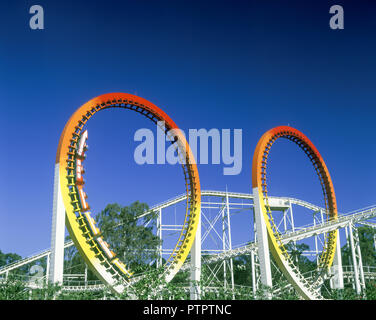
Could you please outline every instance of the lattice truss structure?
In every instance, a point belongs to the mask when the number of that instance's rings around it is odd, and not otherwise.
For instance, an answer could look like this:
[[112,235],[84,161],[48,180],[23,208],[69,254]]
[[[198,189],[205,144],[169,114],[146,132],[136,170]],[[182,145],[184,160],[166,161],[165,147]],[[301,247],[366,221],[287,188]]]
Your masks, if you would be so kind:
[[[234,278],[235,268],[241,268],[234,261],[240,257],[247,257],[250,264],[250,275],[252,285],[247,288],[255,295],[261,283],[261,272],[258,257],[258,245],[256,239],[257,232],[254,215],[254,199],[253,194],[206,190],[202,192],[201,225],[197,232],[200,245],[193,246],[190,254],[179,272],[189,272],[192,279],[201,280],[207,290],[214,290],[219,288],[234,289],[243,285]],[[351,283],[358,294],[364,292],[366,280],[376,279],[376,268],[364,266],[362,260],[357,227],[365,225],[375,228],[376,205],[346,214],[339,214],[338,220],[334,222],[326,221],[324,215],[325,209],[302,200],[284,197],[269,197],[270,204],[274,214],[276,223],[281,233],[281,239],[285,244],[290,243],[291,250],[300,243],[307,243],[311,246],[301,254],[317,263],[325,234],[333,230],[340,230],[339,234],[338,247],[348,244],[351,254],[351,261],[343,261],[335,259],[330,277],[330,285],[334,288],[343,288],[345,282]],[[156,263],[161,266],[170,255],[181,229],[184,209],[186,202],[186,193],[152,207],[144,215],[157,212],[157,226],[154,231],[162,239],[162,244],[159,248],[159,256]],[[27,266],[30,272],[35,274],[25,278],[32,288],[42,285],[49,277],[49,263],[51,253],[49,249],[1,268],[0,277],[4,280],[14,270]],[[103,290],[104,286],[100,281],[88,281],[86,274],[64,274],[63,290]],[[192,285],[186,283],[187,290],[191,290],[191,299],[200,299],[200,291]],[[47,268],[41,273],[35,270],[36,262],[42,259],[47,259]],[[296,221],[299,214],[304,214],[311,223],[307,225],[298,225]],[[64,246],[66,251],[73,246],[73,241],[67,241]],[[314,277],[314,271],[304,275],[309,279]],[[196,253],[200,253],[200,261],[192,259]],[[272,267],[278,278],[278,268],[274,266],[272,260]],[[281,288],[273,288],[276,296]],[[376,238],[374,238],[374,246],[376,251]]]

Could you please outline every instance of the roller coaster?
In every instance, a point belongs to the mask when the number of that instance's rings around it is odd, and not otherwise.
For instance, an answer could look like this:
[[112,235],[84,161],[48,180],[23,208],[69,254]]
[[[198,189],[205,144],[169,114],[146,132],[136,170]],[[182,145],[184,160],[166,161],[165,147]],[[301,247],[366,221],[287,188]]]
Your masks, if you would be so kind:
[[[276,295],[281,288],[273,288],[271,268],[273,264],[283,274],[292,288],[304,299],[323,300],[320,290],[325,280],[329,280],[331,288],[342,289],[345,280],[350,281],[358,294],[365,290],[366,279],[375,279],[376,270],[363,265],[357,228],[360,224],[375,228],[376,205],[344,214],[338,213],[333,183],[322,156],[309,139],[302,132],[287,126],[280,126],[267,131],[261,138],[255,150],[252,167],[252,193],[239,193],[224,191],[201,190],[198,172],[194,157],[187,141],[171,118],[159,108],[145,99],[125,93],[111,93],[96,97],[83,105],[72,115],[63,130],[58,146],[55,166],[52,235],[51,248],[0,268],[0,277],[6,278],[11,271],[32,263],[43,258],[47,258],[47,268],[38,283],[50,282],[63,284],[63,290],[102,290],[106,287],[117,293],[123,292],[137,279],[106,242],[91,213],[84,187],[84,163],[86,156],[88,132],[85,128],[87,121],[99,111],[115,108],[134,111],[148,118],[156,124],[163,120],[166,137],[176,149],[184,175],[186,193],[152,207],[138,218],[157,213],[157,223],[156,232],[161,241],[158,251],[157,267],[163,266],[161,277],[169,283],[179,271],[190,271],[191,284],[186,288],[190,293],[191,299],[200,299],[200,290],[195,283],[201,279],[202,262],[210,271],[207,288],[215,288],[220,281],[217,276],[220,269],[223,274],[223,286],[233,289],[240,284],[235,284],[233,259],[240,256],[250,256],[252,285],[249,289],[255,295],[260,285],[271,287]],[[277,139],[286,139],[295,143],[308,156],[321,184],[325,206],[321,207],[299,199],[269,196],[267,181],[267,166],[270,149]],[[99,282],[88,282],[86,278],[82,280],[72,280],[72,275],[63,275],[64,249],[74,245],[89,269],[95,273]],[[302,253],[316,260],[317,269],[308,275],[301,273],[295,262],[288,244],[294,244],[307,239],[313,244],[314,249]],[[232,220],[240,216],[249,223],[244,241],[233,246]],[[346,242],[351,250],[351,266],[342,266],[340,233],[345,233]],[[294,213],[302,210],[314,223],[297,227]],[[73,241],[64,242],[65,224]],[[184,212],[184,218],[176,222],[176,211]],[[216,265],[215,269],[210,269],[211,265]],[[270,252],[274,260],[270,260]],[[376,250],[376,237],[374,243]]]

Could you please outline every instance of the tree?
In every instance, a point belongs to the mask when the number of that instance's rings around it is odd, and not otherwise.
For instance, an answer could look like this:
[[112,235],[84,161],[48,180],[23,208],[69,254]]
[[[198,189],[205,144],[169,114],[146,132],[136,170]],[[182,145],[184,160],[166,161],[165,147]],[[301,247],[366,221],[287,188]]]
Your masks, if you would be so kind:
[[7,280],[3,281],[0,282],[0,300],[23,300],[28,299],[29,295],[29,291],[26,286],[26,283],[11,275],[12,276],[9,276]]
[[[17,261],[21,260],[22,258],[21,256],[15,253],[3,253],[0,249],[0,267],[8,265]],[[24,275],[28,275],[30,266],[25,265],[21,267],[20,267],[9,272],[10,274],[24,276]]]
[[233,258],[234,280],[235,283],[238,283],[244,286],[252,286],[252,269],[251,256],[249,255],[242,255],[244,256],[240,256]]
[[0,267],[7,265],[11,263],[22,259],[22,257],[17,254],[13,253],[6,253],[8,254],[3,253],[0,249]]
[[149,209],[147,204],[136,201],[129,206],[122,207],[118,204],[110,204],[95,217],[97,221],[104,238],[117,255],[130,269],[135,270],[143,265],[152,263],[158,256],[158,247],[161,239],[152,232],[155,225],[156,214],[154,213],[147,215],[142,218],[138,219],[138,217]]
[[286,250],[289,251],[291,259],[295,262],[299,269],[301,273],[305,273],[316,269],[316,262],[310,260],[306,257],[302,255],[304,251],[308,251],[310,247],[307,244],[303,243],[298,244],[291,241],[286,246]]

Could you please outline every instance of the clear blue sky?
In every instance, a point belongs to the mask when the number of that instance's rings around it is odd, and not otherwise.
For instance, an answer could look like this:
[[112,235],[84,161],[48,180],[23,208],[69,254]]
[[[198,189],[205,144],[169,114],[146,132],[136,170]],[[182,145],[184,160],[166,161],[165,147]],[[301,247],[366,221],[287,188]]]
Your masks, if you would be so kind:
[[[290,125],[304,132],[316,146],[324,158],[332,176],[340,212],[346,212],[376,203],[375,134],[376,4],[371,1],[114,1],[22,1],[2,1],[0,36],[0,94],[1,100],[0,139],[2,175],[0,181],[0,251],[27,255],[50,246],[50,237],[54,163],[58,140],[65,123],[78,107],[95,96],[110,92],[126,92],[138,95],[153,102],[169,114],[182,129],[196,128],[243,129],[243,170],[238,176],[222,176],[223,165],[199,165],[202,189],[212,189],[251,192],[251,161],[257,141],[266,130],[279,125]],[[139,166],[134,163],[133,154],[136,144],[133,140],[133,133],[140,127],[153,128],[152,124],[132,113],[115,110],[102,112],[89,122],[89,150],[86,164],[88,201],[97,213],[108,203],[116,202],[126,205],[138,199],[152,205],[184,192],[181,168],[174,166]],[[270,173],[270,190],[273,195],[290,196],[321,204],[321,190],[308,160],[294,145],[281,140],[272,149]],[[343,4],[345,15],[345,30],[329,29],[329,7],[334,4]],[[35,4],[43,5],[45,15],[45,30],[29,29],[29,8]]]

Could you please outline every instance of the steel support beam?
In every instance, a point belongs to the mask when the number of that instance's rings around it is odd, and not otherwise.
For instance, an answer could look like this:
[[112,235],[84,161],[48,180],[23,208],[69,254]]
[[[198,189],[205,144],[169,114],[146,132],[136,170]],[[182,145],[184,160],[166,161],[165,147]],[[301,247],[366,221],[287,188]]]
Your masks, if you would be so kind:
[[62,284],[63,280],[64,254],[65,226],[65,210],[62,196],[60,187],[59,166],[59,162],[55,166],[54,180],[53,201],[53,215],[52,219],[51,242],[51,251],[50,260],[49,281],[55,284]]
[[339,230],[338,232],[336,250],[336,252],[334,257],[333,264],[331,272],[333,276],[330,281],[330,285],[332,289],[344,289],[343,271],[342,264],[341,250],[340,237]]
[[163,263],[162,256],[162,249],[163,251],[162,244],[163,244],[162,241],[162,208],[160,208],[158,209],[157,226],[157,236],[159,237],[160,243],[158,247],[158,257],[156,262],[157,268],[161,267]]
[[260,201],[263,201],[259,197],[259,192],[257,187],[253,188],[254,203],[255,217],[257,234],[256,239],[258,247],[258,253],[260,268],[261,278],[261,282],[264,286],[272,288],[272,282],[271,269],[269,249],[268,238],[266,226],[263,216],[263,213],[261,209]]
[[200,215],[198,225],[196,233],[195,239],[191,248],[190,255],[191,253],[191,261],[190,292],[190,300],[200,300],[201,296],[200,288],[201,274],[201,217],[202,213]]
[[48,284],[50,271],[50,260],[51,254],[48,254],[46,257],[46,272],[45,276],[46,284]]
[[255,261],[255,254],[252,250],[251,252],[251,263],[252,281],[252,287],[253,297],[255,297],[258,288],[257,287],[256,268]]
[[351,222],[348,227],[349,229],[350,244],[352,256],[352,261],[354,269],[354,283],[355,289],[358,295],[362,294],[365,288],[364,275],[363,271],[363,267],[360,248],[358,235],[357,230]]
[[[232,250],[232,242],[230,216],[230,210],[229,199],[227,191],[227,187],[226,190],[226,199],[225,197],[226,205],[226,210],[222,211],[225,216],[223,216],[223,237],[224,243],[225,245],[223,249],[226,251],[228,250]],[[234,278],[233,261],[231,257],[229,260],[229,268],[231,283],[231,287],[233,293],[234,291]],[[225,286],[227,281],[226,276],[226,272],[224,272],[224,276]],[[224,261],[224,268],[226,265],[226,261]],[[227,222],[227,228],[225,225]],[[225,241],[226,239],[227,237],[227,242]],[[227,235],[226,233],[227,230]]]

